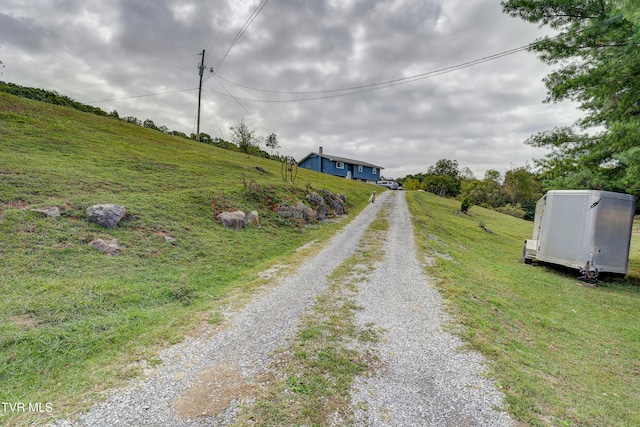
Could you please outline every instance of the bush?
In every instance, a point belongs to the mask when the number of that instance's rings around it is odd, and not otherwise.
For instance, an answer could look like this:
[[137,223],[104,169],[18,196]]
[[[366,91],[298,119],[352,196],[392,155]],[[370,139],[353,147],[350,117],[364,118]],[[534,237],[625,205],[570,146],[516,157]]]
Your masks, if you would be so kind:
[[495,209],[498,212],[519,218],[523,219],[525,216],[526,212],[522,208],[520,204],[513,205],[509,204],[506,205]]
[[469,213],[468,212],[473,205],[473,204],[472,200],[468,197],[465,197],[462,202],[461,205],[461,211],[465,213]]

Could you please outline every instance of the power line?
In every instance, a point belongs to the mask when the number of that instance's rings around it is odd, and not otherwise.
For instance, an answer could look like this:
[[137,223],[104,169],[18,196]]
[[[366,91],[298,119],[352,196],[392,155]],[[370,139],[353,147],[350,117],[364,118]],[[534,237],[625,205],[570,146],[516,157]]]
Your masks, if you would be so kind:
[[237,98],[233,95],[231,93],[224,85],[223,83],[216,78],[216,80],[229,96],[231,96],[234,100],[248,115],[250,117],[261,127],[267,132],[267,131],[257,119],[251,115],[251,114]]
[[216,74],[224,62],[227,56],[231,50],[243,35],[264,7],[268,2],[270,0],[263,0],[245,22],[235,37],[232,41],[229,47],[225,53],[216,64],[212,69],[212,73]]
[[125,97],[106,99],[91,101],[86,101],[87,104],[104,102],[121,100],[139,98],[159,95],[176,93],[190,91],[198,90],[197,86],[196,88],[184,89],[163,92],[159,92],[147,94],[137,95]]
[[[463,63],[407,77],[389,80],[375,83],[344,88],[314,91],[278,91],[255,88],[234,82],[215,74],[210,68],[211,74],[204,82],[213,77],[221,84],[220,80],[243,88],[260,92],[278,94],[301,95],[326,94],[334,94],[332,95],[294,99],[282,100],[276,100],[254,99],[239,97],[232,95],[223,87],[227,93],[220,92],[210,89],[211,92],[235,99],[236,101],[240,100],[253,102],[278,103],[310,101],[348,96],[359,94],[406,84],[416,81],[437,76],[484,63],[520,52],[529,49],[534,43],[505,51]],[[118,98],[114,98],[95,101],[90,101],[90,103],[94,103],[136,98],[167,94],[185,91],[197,90],[197,88],[154,93]]]
[[[407,77],[369,84],[344,88],[312,91],[281,91],[256,88],[229,80],[217,74],[217,78],[233,85],[258,92],[278,94],[300,95],[309,94],[319,94],[341,92],[354,92],[338,96],[346,96],[359,93],[357,90],[362,89],[366,89],[379,86],[383,88],[396,86],[396,83],[403,84],[418,80],[443,74],[476,65],[493,60],[531,49],[536,45],[551,40],[559,39],[563,34],[559,34],[549,39],[545,39],[533,42],[526,45],[456,65]],[[318,98],[306,98],[290,101],[296,101],[324,99],[322,96]],[[283,101],[253,100],[259,102],[290,102],[287,100]],[[585,31],[583,29],[578,32]]]
[[[276,103],[310,101],[349,96],[402,85],[456,71],[517,53],[528,49],[530,45],[520,47],[460,64],[407,77],[369,84],[337,89],[314,91],[275,91],[255,88],[233,82],[220,76],[215,76],[216,79],[220,79],[240,87],[261,92],[278,94],[301,95],[326,94],[333,94],[324,96],[311,97],[283,100],[273,100],[242,98],[233,96],[236,99],[253,102]],[[223,93],[215,92],[222,95],[229,96]]]
[[[239,0],[235,0],[229,3],[224,13],[223,22],[224,20],[224,25],[216,30],[211,36],[205,47],[206,50],[215,36],[215,39],[213,43],[215,47],[215,45],[227,26],[240,4]],[[234,2],[237,4],[229,16],[229,12]]]

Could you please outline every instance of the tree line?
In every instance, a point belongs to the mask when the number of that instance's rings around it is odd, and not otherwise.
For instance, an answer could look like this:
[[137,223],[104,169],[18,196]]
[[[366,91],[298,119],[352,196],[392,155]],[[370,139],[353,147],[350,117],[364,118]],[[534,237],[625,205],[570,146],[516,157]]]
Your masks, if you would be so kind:
[[543,195],[544,190],[536,173],[528,166],[517,167],[507,171],[503,177],[499,171],[492,169],[486,171],[483,179],[477,179],[468,168],[460,168],[456,160],[441,159],[428,168],[427,172],[407,176],[398,180],[406,190],[420,190],[427,191],[442,197],[456,198],[462,201],[464,206],[461,210],[466,211],[473,205],[494,209],[500,212],[525,219],[534,219],[536,201]]
[[[12,94],[21,97],[70,108],[104,117],[108,117],[130,123],[167,134],[196,141],[196,133],[188,135],[180,131],[170,130],[165,125],[157,125],[150,119],[141,120],[132,116],[120,117],[119,113],[115,110],[109,113],[97,107],[84,104],[56,91],[27,87],[8,82],[0,81],[0,91]],[[275,132],[266,137],[260,137],[241,120],[237,122],[230,128],[231,134],[231,141],[227,141],[222,138],[212,137],[206,133],[200,132],[200,142],[216,146],[220,148],[241,152],[251,155],[278,160],[282,160],[277,150],[280,146]],[[263,151],[259,146],[262,142],[271,152]]]

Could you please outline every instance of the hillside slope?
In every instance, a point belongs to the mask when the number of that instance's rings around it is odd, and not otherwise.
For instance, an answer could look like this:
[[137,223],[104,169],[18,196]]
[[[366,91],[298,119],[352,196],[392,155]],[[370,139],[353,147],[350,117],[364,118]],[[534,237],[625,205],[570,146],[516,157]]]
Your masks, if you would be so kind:
[[[215,324],[221,320],[220,301],[229,294],[243,292],[255,283],[258,271],[292,256],[301,244],[325,239],[343,224],[334,223],[299,226],[274,214],[274,206],[301,200],[314,188],[347,194],[350,219],[365,206],[371,190],[379,188],[300,169],[294,184],[282,181],[280,162],[253,157],[153,131],[124,122],[0,93],[0,289],[4,302],[0,309],[0,402],[49,402],[56,396],[56,412],[75,407],[83,400],[137,372],[125,364],[136,360],[152,364],[155,346],[180,341],[186,332],[200,324]],[[85,208],[97,203],[115,203],[125,206],[132,220],[108,231],[86,221]],[[261,227],[235,232],[222,228],[214,216],[222,210],[259,210]],[[95,238],[116,239],[124,248],[122,255],[110,258],[87,246]],[[63,214],[59,219],[46,218],[30,209],[58,206]]]

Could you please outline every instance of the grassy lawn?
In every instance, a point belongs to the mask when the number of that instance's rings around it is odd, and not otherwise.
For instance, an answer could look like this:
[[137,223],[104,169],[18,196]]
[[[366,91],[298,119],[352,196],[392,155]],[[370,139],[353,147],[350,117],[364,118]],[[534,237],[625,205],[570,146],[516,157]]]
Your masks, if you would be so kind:
[[[531,237],[532,223],[474,206],[468,215],[455,216],[454,211],[460,208],[460,202],[441,198],[426,193],[413,192],[406,194],[412,211],[419,250],[433,260],[427,269],[448,302],[448,308],[460,324],[452,329],[488,358],[491,375],[506,394],[510,410],[518,420],[528,425],[581,426],[640,426],[640,285],[640,229],[636,226],[632,246],[630,275],[625,279],[611,279],[601,282],[595,288],[583,286],[576,272],[561,271],[550,267],[525,265],[520,260],[524,239]],[[488,234],[480,225],[492,231]]]
[[[348,195],[349,218],[353,218],[366,204],[371,190],[380,188],[300,169],[294,185],[283,181],[279,162],[253,157],[153,131],[134,125],[0,93],[0,292],[3,298],[0,315],[0,402],[51,403],[55,417],[91,405],[106,389],[140,373],[145,363],[153,363],[159,348],[180,341],[192,329],[221,322],[218,308],[229,295],[248,293],[260,283],[257,273],[271,265],[288,261],[301,245],[315,240],[322,242],[345,223],[298,226],[276,215],[273,207],[303,199],[311,187]],[[134,219],[108,231],[86,221],[85,208],[97,203],[115,203],[125,206]],[[214,216],[220,211],[237,209],[259,211],[261,227],[236,232],[222,228]],[[87,246],[95,238],[115,238],[125,249],[120,257],[108,257]],[[37,422],[38,415],[0,412],[0,423]],[[57,206],[63,213],[58,219],[46,218],[30,209]]]

